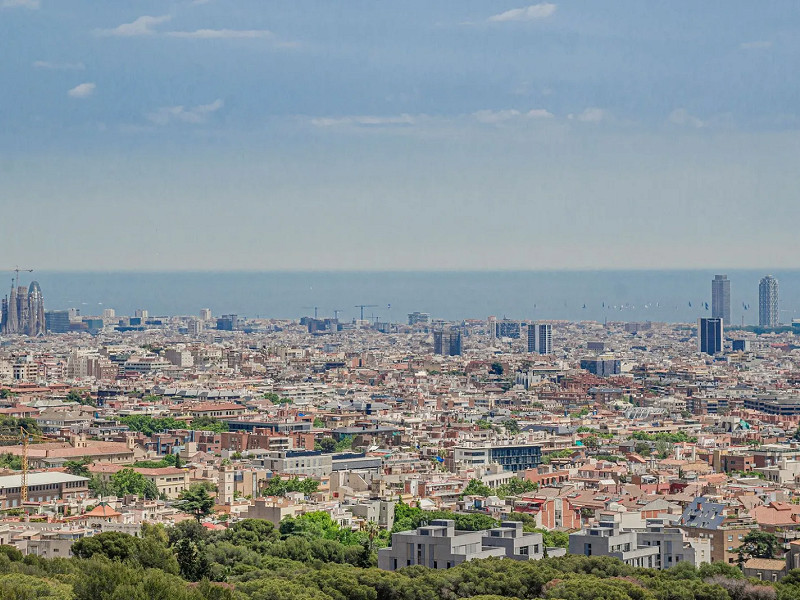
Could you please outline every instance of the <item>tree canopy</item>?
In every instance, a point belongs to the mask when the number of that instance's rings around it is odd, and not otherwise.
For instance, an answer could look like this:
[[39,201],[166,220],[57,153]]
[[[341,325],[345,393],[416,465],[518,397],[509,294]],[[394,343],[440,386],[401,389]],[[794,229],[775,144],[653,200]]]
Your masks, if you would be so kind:
[[737,567],[723,563],[705,564],[698,569],[686,561],[664,571],[631,567],[614,558],[577,555],[531,561],[492,558],[470,561],[446,570],[414,566],[391,572],[374,569],[374,553],[357,532],[350,538],[327,514],[311,513],[281,524],[280,533],[269,522],[249,519],[237,522],[224,531],[210,531],[191,519],[169,528],[158,525],[144,525],[139,537],[112,531],[79,540],[73,547],[74,558],[45,559],[34,555],[24,557],[16,549],[0,546],[0,598],[14,600],[468,600],[797,600],[800,596],[800,570],[792,570],[778,584],[746,579]]
[[191,514],[198,520],[212,513],[215,503],[206,486],[199,484],[193,484],[187,489],[183,491],[179,494],[179,500],[176,504],[181,511]]

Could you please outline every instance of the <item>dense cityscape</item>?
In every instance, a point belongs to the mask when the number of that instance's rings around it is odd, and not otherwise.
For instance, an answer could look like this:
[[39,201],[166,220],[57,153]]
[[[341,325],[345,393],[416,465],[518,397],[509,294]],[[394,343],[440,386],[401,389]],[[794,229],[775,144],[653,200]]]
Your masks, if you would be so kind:
[[800,121],[800,13],[796,0],[700,2],[466,0],[382,2],[241,0],[0,0],[0,237],[5,258],[0,269],[0,600],[800,600],[800,267],[798,256]]
[[759,327],[726,327],[731,303],[730,279],[718,274],[710,283],[710,314],[695,323],[520,321],[498,318],[444,322],[418,310],[401,323],[319,317],[285,320],[213,314],[206,308],[191,316],[151,316],[145,308],[125,317],[106,307],[100,315],[81,315],[79,309],[45,310],[46,295],[36,281],[20,286],[18,272],[10,294],[3,302],[0,371],[2,426],[0,541],[28,558],[111,556],[109,546],[169,533],[160,552],[175,553],[178,574],[191,581],[230,583],[217,592],[248,589],[242,570],[220,558],[218,543],[258,526],[268,554],[290,560],[305,555],[323,561],[393,571],[416,565],[444,571],[481,558],[547,562],[570,556],[617,558],[626,568],[666,570],[681,564],[700,572],[713,564],[718,585],[736,587],[744,576],[784,593],[787,574],[800,567],[800,410],[797,320],[784,327],[778,320],[778,282],[766,275],[759,285]]

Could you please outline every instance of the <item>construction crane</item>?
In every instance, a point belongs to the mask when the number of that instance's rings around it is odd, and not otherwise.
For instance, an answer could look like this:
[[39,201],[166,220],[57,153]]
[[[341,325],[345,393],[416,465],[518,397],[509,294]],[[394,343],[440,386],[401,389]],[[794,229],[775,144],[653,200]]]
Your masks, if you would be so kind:
[[355,305],[355,308],[360,308],[360,320],[363,321],[364,319],[364,308],[370,307],[376,307],[379,305],[373,304],[362,304],[358,305]]
[[314,311],[314,318],[316,321],[318,314],[318,306],[305,306],[300,308],[307,309],[313,309]]
[[28,432],[23,427],[19,427],[19,436],[13,435],[0,435],[0,442],[15,442],[22,445],[22,454],[21,458],[22,468],[20,492],[21,490],[21,500],[23,503],[28,501],[28,487],[27,483],[29,466],[28,465],[28,448],[30,443],[42,443],[54,441],[61,441],[54,438]]
[[14,284],[15,288],[18,287],[19,281],[19,273],[22,272],[26,272],[30,273],[33,272],[33,269],[21,269],[18,265],[14,268],[12,269],[8,269],[12,272],[15,272],[15,282]]
[[342,313],[344,309],[334,309],[333,311],[334,315],[334,319],[338,321],[338,315],[341,311]]

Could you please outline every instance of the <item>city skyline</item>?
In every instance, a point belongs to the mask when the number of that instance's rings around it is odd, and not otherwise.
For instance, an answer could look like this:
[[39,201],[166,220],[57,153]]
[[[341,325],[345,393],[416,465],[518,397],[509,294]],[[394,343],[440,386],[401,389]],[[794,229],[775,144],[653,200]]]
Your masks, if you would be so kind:
[[[333,7],[319,1],[276,4],[243,0],[235,3],[149,0],[130,6],[74,0],[0,3],[0,33],[10,50],[0,68],[5,85],[0,94],[2,193],[8,204],[21,204],[48,218],[32,221],[21,211],[7,211],[0,230],[7,240],[38,239],[25,255],[42,270],[470,269],[573,269],[713,266],[714,270],[795,268],[793,223],[797,218],[795,159],[800,141],[793,68],[800,50],[795,3],[672,3],[644,8],[637,4],[473,2]],[[749,245],[711,243],[702,224],[713,221],[719,231],[748,230]],[[547,215],[547,226],[532,235],[526,214]],[[76,243],[64,244],[65,223],[82,233]]]

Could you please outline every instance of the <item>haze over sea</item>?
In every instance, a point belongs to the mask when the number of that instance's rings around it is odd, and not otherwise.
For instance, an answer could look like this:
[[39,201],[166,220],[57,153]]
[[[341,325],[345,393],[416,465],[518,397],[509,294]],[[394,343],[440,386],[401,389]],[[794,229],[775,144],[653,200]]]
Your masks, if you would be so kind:
[[[333,316],[333,309],[340,309],[339,319],[348,321],[360,314],[355,304],[376,304],[364,309],[364,318],[379,317],[381,321],[405,322],[409,312],[420,311],[445,320],[484,319],[490,315],[519,319],[693,322],[700,316],[710,316],[711,279],[716,272],[726,273],[731,281],[732,323],[758,324],[758,281],[769,271],[735,270],[671,270],[667,271],[580,271],[316,272],[38,272],[21,275],[21,284],[36,278],[41,284],[47,309],[79,308],[82,315],[100,314],[104,308],[114,308],[118,315],[132,314],[138,308],[148,309],[150,315],[196,315],[201,308],[211,308],[215,316],[229,312],[248,317],[296,318],[314,313],[313,306],[319,306],[319,317]],[[779,280],[780,313],[783,324],[800,317],[800,270],[770,272]]]

